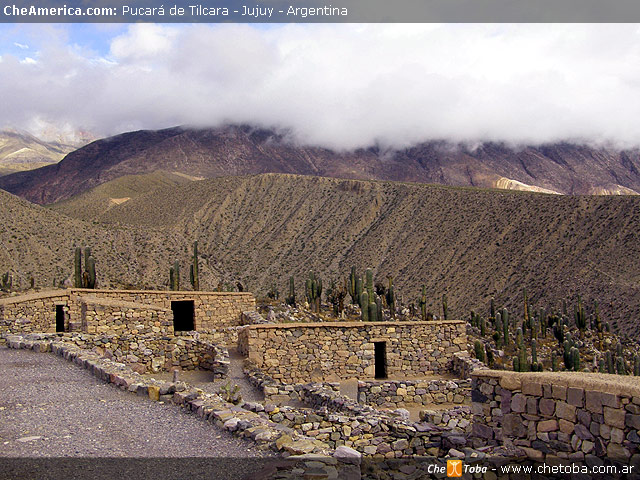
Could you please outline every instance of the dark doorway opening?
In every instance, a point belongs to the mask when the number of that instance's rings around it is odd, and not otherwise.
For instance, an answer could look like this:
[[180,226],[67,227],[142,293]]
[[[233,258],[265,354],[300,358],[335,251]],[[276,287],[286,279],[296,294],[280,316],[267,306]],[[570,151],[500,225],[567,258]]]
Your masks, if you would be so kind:
[[186,300],[182,301],[171,301],[171,308],[173,312],[173,319],[174,331],[190,331],[194,330],[194,319],[195,315],[194,302],[193,300]]
[[387,369],[386,346],[386,342],[374,342],[375,360],[375,379],[387,379]]
[[56,305],[56,332],[65,332],[65,322],[64,305]]

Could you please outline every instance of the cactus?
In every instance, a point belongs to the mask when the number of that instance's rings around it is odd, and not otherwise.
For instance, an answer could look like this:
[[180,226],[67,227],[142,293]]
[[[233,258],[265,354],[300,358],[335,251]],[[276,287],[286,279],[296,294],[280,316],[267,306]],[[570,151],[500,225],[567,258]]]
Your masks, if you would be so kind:
[[94,289],[96,284],[95,261],[93,256],[89,256],[86,260],[86,283],[84,286],[85,288]]
[[480,323],[480,328],[481,336],[483,336],[483,338],[486,334],[486,328],[485,319],[483,318],[481,318]]
[[474,343],[474,347],[475,355],[477,359],[484,363],[485,361],[485,350],[484,346],[480,340],[476,340]]
[[444,320],[448,320],[449,319],[448,314],[448,306],[447,295],[443,293],[442,298],[443,318]]
[[553,353],[551,357],[552,365],[552,371],[558,371],[557,357],[555,353]]
[[580,370],[580,357],[578,348],[572,346],[571,351],[571,364],[573,371],[577,371],[576,372]]
[[513,360],[513,370],[517,372],[521,371],[520,370],[519,356],[514,356],[512,362]]
[[526,351],[526,350],[524,346],[520,347],[518,351],[519,361],[520,371],[524,372],[529,370],[528,365]]
[[509,344],[509,328],[508,313],[506,309],[507,308],[504,308],[501,314],[503,327],[503,342],[506,348]]
[[421,297],[419,303],[421,314],[422,321],[426,321],[427,320],[426,301],[426,286],[423,285],[422,290]]
[[594,300],[594,324],[595,328],[598,332],[602,332],[603,330],[603,325],[600,316],[599,309],[599,305],[597,300]]
[[607,373],[604,359],[600,359],[599,362],[599,373]]
[[516,331],[516,344],[518,348],[522,348],[523,346],[523,338],[522,329],[520,328],[519,327]]
[[306,282],[306,293],[307,301],[310,305],[313,311],[319,314],[320,310],[321,296],[323,287],[322,286],[322,280],[316,277],[314,273],[310,271],[309,276]]
[[373,299],[374,291],[373,277],[373,273],[371,269],[369,268],[368,268],[365,273],[366,279],[366,288],[370,299]]
[[357,285],[357,280],[356,267],[352,265],[351,271],[347,285],[348,287],[348,292],[351,298],[351,302],[354,306],[359,303],[359,294],[362,292],[358,292]]
[[356,302],[357,300],[359,306],[362,308],[362,304],[358,302],[360,302],[361,295],[363,292],[363,287],[362,278],[360,277],[356,277]]
[[627,375],[627,372],[625,363],[623,358],[619,356],[619,357],[616,358],[616,373],[619,375]]
[[395,319],[396,313],[396,304],[395,293],[393,283],[393,278],[389,276],[389,286],[386,293],[386,299],[387,305],[390,310],[391,319]]
[[382,321],[384,320],[383,315],[383,311],[382,298],[376,294],[375,298],[375,302],[377,313],[377,320]]
[[374,322],[379,320],[378,315],[378,308],[377,303],[371,302],[368,307],[369,315],[369,321]]
[[535,339],[534,338],[531,342],[531,351],[532,363],[537,363],[537,343]]
[[296,306],[295,291],[294,277],[290,275],[289,282],[289,295],[286,299],[286,303],[291,306]]
[[635,356],[634,354],[634,359],[633,366],[634,364],[633,371],[633,375],[636,376],[640,376],[640,358],[637,354]]
[[1,283],[0,288],[3,291],[7,292],[11,289],[12,285],[12,277],[9,271],[8,271],[2,275]]
[[616,373],[615,372],[614,365],[612,353],[608,350],[605,355],[607,371],[607,373],[612,374]]
[[199,282],[199,271],[198,248],[198,243],[196,240],[193,245],[193,262],[190,269],[190,278],[193,290],[198,291],[200,287]]
[[582,331],[586,328],[586,318],[580,295],[578,297],[578,304],[574,308],[575,325]]
[[361,309],[361,313],[362,321],[369,321],[369,296],[367,292],[363,291],[360,296],[360,305],[362,305]]

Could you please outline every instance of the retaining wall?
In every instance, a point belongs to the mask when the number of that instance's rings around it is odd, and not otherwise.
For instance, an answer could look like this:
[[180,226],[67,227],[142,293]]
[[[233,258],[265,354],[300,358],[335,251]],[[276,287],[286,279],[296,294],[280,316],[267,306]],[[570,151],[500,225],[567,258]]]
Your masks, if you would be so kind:
[[454,354],[466,349],[465,321],[442,321],[438,322],[354,322],[259,325],[246,326],[239,334],[238,349],[244,354],[259,368],[276,380],[285,383],[305,383],[311,381],[332,381],[351,378],[370,379],[375,378],[375,342],[385,342],[387,374],[390,378],[414,378],[436,373],[443,373],[451,371]]
[[564,372],[521,373],[504,371],[483,370],[474,372],[472,392],[474,421],[473,432],[475,443],[514,445],[523,448],[531,458],[540,460],[550,456],[580,460],[590,456],[604,457],[625,461],[640,453],[640,378],[605,374]]
[[408,405],[461,404],[470,401],[471,379],[455,380],[433,379],[435,380],[401,381],[372,381],[358,382],[358,397],[361,403],[387,408],[404,407]]

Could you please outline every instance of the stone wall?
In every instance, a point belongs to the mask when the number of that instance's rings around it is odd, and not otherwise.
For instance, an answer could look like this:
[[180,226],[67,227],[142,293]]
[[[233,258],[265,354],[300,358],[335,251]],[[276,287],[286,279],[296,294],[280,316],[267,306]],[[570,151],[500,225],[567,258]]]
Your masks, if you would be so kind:
[[474,421],[473,428],[476,443],[513,445],[523,448],[531,458],[541,460],[548,456],[580,460],[594,456],[626,461],[639,453],[640,437],[638,431],[640,427],[640,378],[605,374],[562,372],[521,373],[504,371],[483,370],[474,372],[472,392]]
[[461,380],[450,380],[437,379],[433,380],[403,381],[374,381],[358,382],[358,397],[361,403],[365,403],[375,406],[386,408],[396,408],[411,405],[454,404],[470,403],[470,394],[471,380],[467,379]]
[[102,290],[70,289],[71,301],[89,296],[99,299],[110,299],[141,304],[152,305],[170,310],[172,301],[190,300],[194,301],[195,316],[194,323],[195,330],[208,330],[225,327],[242,325],[241,314],[245,311],[255,310],[255,298],[252,293],[222,292],[202,292],[146,291],[122,290]]
[[[56,305],[64,305],[66,331],[105,332],[112,330],[123,330],[132,326],[141,325],[157,334],[168,334],[173,332],[173,315],[171,308],[171,301],[193,300],[195,313],[194,326],[197,331],[218,331],[242,325],[247,321],[257,320],[250,313],[255,310],[255,297],[250,293],[216,292],[186,292],[68,289],[52,291],[6,298],[0,300],[0,331],[12,333],[56,332]],[[233,329],[223,334],[227,343],[235,345],[238,333]],[[117,314],[118,308],[122,308],[122,315]]]
[[441,321],[437,322],[351,322],[261,325],[246,326],[239,334],[238,349],[244,354],[259,368],[279,382],[286,383],[305,383],[311,381],[332,381],[355,377],[361,379],[373,379],[375,375],[375,342],[386,342],[387,377],[400,379],[420,377],[435,373],[439,374],[451,371],[453,354],[466,348],[465,322],[459,321]]
[[137,334],[174,335],[173,318],[171,310],[152,305],[105,299],[98,299],[94,297],[81,297],[71,305],[71,318],[80,318],[79,330],[87,333],[110,334],[123,334],[128,333]]
[[23,333],[40,332],[47,333],[56,331],[56,305],[63,305],[65,313],[65,322],[68,326],[69,316],[69,292],[65,290],[52,291],[0,299],[0,327],[2,332],[13,333]]

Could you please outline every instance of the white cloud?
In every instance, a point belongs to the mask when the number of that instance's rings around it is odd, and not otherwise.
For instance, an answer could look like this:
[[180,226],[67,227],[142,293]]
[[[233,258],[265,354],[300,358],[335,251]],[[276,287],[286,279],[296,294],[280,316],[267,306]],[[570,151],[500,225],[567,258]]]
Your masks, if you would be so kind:
[[501,140],[516,143],[535,143],[561,140],[610,141],[626,146],[640,144],[640,135],[635,125],[640,109],[640,34],[638,25],[531,24],[517,25],[430,24],[408,25],[288,25],[261,29],[242,24],[174,26],[135,24],[111,42],[109,58],[95,58],[60,41],[47,48],[40,46],[37,65],[25,65],[5,54],[0,63],[0,93],[5,121],[23,129],[35,121],[72,125],[107,135],[134,128],[159,128],[182,124],[216,126],[224,122],[253,123],[290,129],[300,141],[340,148],[353,148],[378,142],[399,147],[434,138],[464,141]]
[[22,44],[18,42],[14,42],[14,46],[18,47],[19,48],[24,50],[29,49],[29,46],[25,44]]

